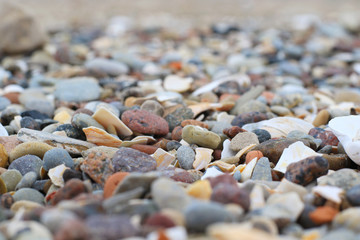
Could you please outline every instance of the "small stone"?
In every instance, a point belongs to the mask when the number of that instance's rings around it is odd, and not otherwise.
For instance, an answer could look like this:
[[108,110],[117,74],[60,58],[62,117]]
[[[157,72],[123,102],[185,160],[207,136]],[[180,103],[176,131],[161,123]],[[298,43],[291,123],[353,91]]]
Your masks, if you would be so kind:
[[251,132],[240,132],[231,140],[230,145],[230,149],[233,151],[237,152],[246,147],[252,144],[259,144],[259,143],[257,135]]
[[147,218],[145,221],[144,225],[149,227],[152,228],[158,228],[163,229],[175,227],[175,223],[167,216],[163,214],[159,213],[155,213]]
[[317,156],[313,157],[309,157],[303,160],[289,164],[285,173],[285,178],[292,182],[305,186],[317,179],[317,178],[327,174],[329,167],[328,161],[324,158],[320,156]]
[[45,203],[44,202],[44,196],[38,191],[31,188],[22,188],[15,192],[15,193],[13,196],[15,202],[25,200],[35,202],[41,204]]
[[9,169],[14,169],[19,171],[23,176],[26,174],[30,172],[34,172],[39,178],[40,174],[40,170],[43,164],[43,162],[38,156],[32,155],[25,155],[15,160],[10,164]]
[[360,227],[358,223],[359,223],[360,219],[360,208],[358,207],[353,207],[342,211],[336,215],[332,223],[333,230],[334,229],[345,228],[350,230],[358,234],[360,233]]
[[151,145],[138,144],[134,144],[129,147],[131,148],[147,154],[150,155],[154,154],[158,148],[158,147]]
[[104,187],[104,198],[106,199],[112,196],[114,191],[117,186],[129,173],[127,172],[119,172],[115,173],[106,179],[106,181]]
[[4,136],[0,137],[0,145],[1,143],[4,147],[8,155],[9,155],[14,148],[22,142],[18,140],[16,135],[11,135],[13,136]]
[[249,112],[243,113],[237,116],[232,120],[231,125],[240,127],[240,128],[244,125],[250,123],[255,123],[263,120],[267,120],[268,118],[268,117],[265,113],[250,111],[252,112]]
[[43,167],[46,171],[49,171],[50,169],[62,164],[66,164],[64,165],[72,169],[74,166],[74,161],[66,150],[57,148],[55,148],[48,151],[44,154],[43,161],[44,162]]
[[304,228],[306,229],[311,228],[317,227],[319,225],[317,224],[315,222],[314,223],[310,217],[310,213],[314,211],[317,208],[314,206],[309,204],[305,204],[304,208],[302,212],[299,217],[297,222]]
[[209,200],[211,196],[212,190],[210,183],[206,180],[199,180],[189,186],[188,187],[186,190],[188,195],[189,195],[195,198],[203,200]]
[[72,179],[66,182],[64,187],[59,189],[52,197],[50,201],[51,204],[54,205],[58,204],[60,201],[74,198],[75,197],[82,193],[87,193],[88,191],[85,185],[81,180],[77,179]]
[[173,181],[165,178],[160,178],[155,180],[151,186],[151,192],[154,201],[160,209],[169,208],[178,210],[182,210],[190,203],[190,199],[183,188]]
[[[66,102],[79,102],[95,100],[100,97],[100,87],[96,79],[91,78],[87,77],[76,77],[78,78],[67,79],[57,82],[55,92],[55,96],[58,100]],[[86,86],[86,88],[83,87]]]
[[131,173],[125,177],[122,181],[118,183],[113,193],[113,195],[115,195],[123,193],[130,191],[134,189],[142,189],[142,193],[149,192],[152,184],[158,177],[159,179],[159,174],[156,172],[141,173],[133,172],[135,173]]
[[360,174],[354,170],[352,169],[341,169],[333,173],[322,177],[317,180],[319,186],[320,185],[326,185],[335,186],[344,189],[344,190],[348,190],[353,187],[359,184],[360,180]]
[[104,127],[93,118],[90,116],[86,114],[82,113],[78,113],[73,116],[71,121],[72,125],[80,129],[81,129],[93,126],[101,129],[104,130]]
[[4,194],[8,192],[6,185],[3,179],[0,177],[0,194]]
[[161,117],[164,115],[164,109],[162,105],[158,102],[154,100],[147,100],[141,105],[140,109],[143,110],[150,112],[153,114],[154,114]]
[[122,114],[121,119],[131,130],[138,133],[154,135],[166,135],[169,131],[169,127],[167,122],[162,118],[156,115],[144,110],[130,110],[126,111]]
[[57,208],[53,208],[43,212],[40,217],[40,222],[46,226],[51,232],[56,232],[60,226],[61,227],[64,224],[69,221],[73,221],[77,219],[79,219],[78,218],[75,213],[74,213],[69,210]]
[[272,112],[279,116],[287,116],[292,114],[290,110],[287,107],[275,105],[276,106],[271,106],[270,108],[271,112]]
[[247,153],[246,156],[245,163],[248,164],[252,159],[257,158],[257,160],[258,160],[263,157],[263,155],[261,151],[251,151]]
[[189,125],[184,127],[182,133],[182,137],[187,143],[192,144],[196,144],[202,147],[208,148],[215,149],[218,147],[221,142],[221,140],[220,136],[206,129],[197,126]]
[[185,210],[184,212],[186,224],[188,231],[195,232],[200,232],[198,233],[204,232],[209,225],[219,222],[229,222],[231,218],[229,213],[225,209],[223,205],[217,203],[211,202],[192,202]]
[[316,116],[313,122],[311,123],[316,127],[318,127],[322,125],[326,125],[330,119],[330,113],[325,109],[324,109],[320,111]]
[[[243,113],[241,107],[246,104],[250,101],[257,98],[258,97],[262,94],[265,89],[266,88],[262,85],[257,85],[257,86],[252,88],[244,94],[237,100],[235,105],[233,109],[231,110],[231,114],[236,115],[240,115],[238,114]],[[250,112],[249,110],[248,112]]]
[[6,167],[8,164],[8,154],[6,149],[3,144],[0,143],[0,167]]
[[272,181],[271,169],[269,160],[265,157],[261,157],[257,162],[253,171],[251,178],[252,180],[271,181]]
[[181,141],[182,139],[182,132],[183,128],[180,126],[176,126],[172,131],[171,135],[171,139],[177,141]]
[[237,126],[232,126],[234,127],[224,129],[223,131],[223,135],[224,134],[230,138],[230,139],[234,138],[237,134],[241,132],[243,132],[247,131]]
[[168,123],[170,132],[171,131],[173,131],[175,127],[180,126],[182,121],[189,119],[191,119],[195,116],[194,115],[193,111],[189,108],[183,107],[179,107],[181,108],[177,108],[176,110],[165,116],[165,119]]
[[53,147],[45,143],[36,141],[31,141],[33,142],[28,142],[22,143],[16,146],[10,153],[9,159],[10,163],[19,158],[25,155],[31,154],[29,155],[35,155],[41,158],[43,158],[44,154],[49,150],[53,148]]
[[0,177],[4,182],[6,186],[7,191],[10,192],[15,190],[16,186],[20,181],[22,178],[22,176],[20,172],[14,169],[12,170],[7,170],[6,172],[2,173]]
[[111,216],[105,215],[92,215],[86,219],[86,227],[90,230],[90,234],[91,238],[98,239],[110,239],[108,240],[117,239],[123,239],[132,237],[136,235],[136,230],[131,222],[129,217],[124,215],[115,215]]
[[83,131],[80,129],[76,127],[71,124],[63,124],[56,127],[55,132],[58,131],[63,131],[65,132],[67,137],[76,139],[85,140],[86,140],[86,137]]
[[2,193],[0,199],[1,207],[8,209],[9,209],[13,206],[14,202],[15,202],[13,197],[12,197],[11,193]]
[[38,176],[37,175],[35,172],[32,171],[25,174],[20,181],[16,186],[15,190],[18,190],[22,188],[31,188],[31,187],[37,179]]
[[176,141],[169,141],[166,145],[166,149],[169,151],[173,150],[177,150],[182,146],[181,143],[180,143]]
[[250,206],[250,195],[246,190],[233,185],[227,185],[223,183],[221,183],[214,187],[213,190],[211,197],[211,200],[217,202],[225,204],[226,204],[232,203],[240,205],[246,212],[249,208]]
[[349,189],[346,193],[346,197],[349,202],[354,206],[360,206],[360,185],[357,185]]
[[100,152],[93,151],[92,153],[88,154],[88,155],[82,163],[80,167],[81,170],[85,173],[94,181],[102,186],[104,186],[106,179],[115,172],[113,164],[110,160],[104,153]]
[[141,152],[137,150],[125,147],[120,147],[118,151],[115,154],[112,159],[112,163],[116,172],[120,171],[127,172],[146,172],[155,170],[157,165],[156,160],[152,157],[147,154]]
[[64,110],[62,111],[61,111],[55,114],[55,115],[53,119],[56,121],[57,121],[62,124],[67,124],[71,123],[71,116],[68,111]]
[[100,74],[106,74],[112,76],[117,76],[122,74],[126,74],[129,70],[128,66],[123,63],[119,62],[115,60],[103,58],[95,58],[90,60],[85,63],[85,67],[89,70]]
[[336,146],[338,146],[339,142],[338,138],[335,135],[332,131],[325,130],[317,127],[315,128],[310,129],[309,134],[309,135],[314,137],[314,138],[322,140],[322,141],[319,147],[322,148],[327,145]]
[[40,124],[34,119],[30,117],[24,116],[26,117],[22,117],[20,121],[20,126],[23,128],[27,128],[36,130],[40,130]]
[[83,240],[88,239],[90,238],[90,234],[88,229],[83,221],[77,220],[70,220],[68,221],[67,221],[58,228],[55,234],[55,239],[58,240]]
[[309,216],[312,221],[317,224],[324,224],[332,222],[332,221],[338,213],[339,211],[331,207],[327,206],[323,206],[315,209],[314,211],[310,212]]

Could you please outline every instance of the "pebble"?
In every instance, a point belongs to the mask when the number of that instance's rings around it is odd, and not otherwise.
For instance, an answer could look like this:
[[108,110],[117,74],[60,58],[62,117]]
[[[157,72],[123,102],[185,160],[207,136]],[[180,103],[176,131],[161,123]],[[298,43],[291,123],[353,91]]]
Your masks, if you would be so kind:
[[54,205],[58,204],[60,201],[65,200],[71,199],[77,196],[82,193],[87,193],[88,191],[85,185],[81,180],[77,179],[71,179],[65,183],[65,186],[61,188],[57,191],[56,190],[55,194],[51,197],[50,202],[53,206]]
[[114,191],[117,186],[129,173],[127,172],[119,172],[115,173],[106,179],[106,181],[104,187],[104,198],[108,198],[112,196]]
[[14,169],[12,170],[8,170],[0,175],[1,179],[2,179],[6,186],[7,191],[10,192],[15,190],[17,184],[21,181],[22,177],[21,173],[18,171]]
[[40,170],[43,165],[43,161],[38,156],[28,154],[30,155],[25,155],[16,159],[10,164],[8,169],[14,169],[19,171],[23,176],[28,173],[30,172],[34,172],[39,178],[40,174]]
[[183,128],[182,135],[182,139],[186,141],[187,143],[192,144],[196,144],[202,147],[208,148],[215,149],[218,147],[221,142],[221,140],[220,136],[206,129],[197,126],[189,125],[188,125]]
[[252,173],[251,178],[252,180],[271,181],[272,181],[271,169],[269,160],[265,157],[261,157],[257,162]]
[[31,188],[22,188],[15,192],[15,193],[13,196],[15,202],[25,200],[35,202],[41,204],[45,203],[44,202],[44,196],[38,191]]
[[16,186],[15,190],[17,190],[23,188],[31,188],[31,187],[37,179],[37,177],[38,177],[36,172],[31,171],[23,175],[22,179],[19,182]]
[[168,123],[170,132],[171,131],[173,131],[175,127],[179,126],[184,120],[191,119],[195,116],[194,115],[193,111],[189,108],[184,107],[180,107],[165,116],[165,119]]
[[101,129],[104,130],[104,127],[93,118],[90,116],[86,114],[82,113],[77,113],[79,114],[75,114],[72,118],[72,122],[71,120],[72,125],[80,129],[81,129],[93,126]]
[[134,132],[141,133],[141,134],[158,135],[166,135],[169,131],[169,127],[167,122],[162,118],[154,114],[144,110],[129,110],[127,111],[126,111],[122,114],[121,119],[125,124],[127,126]]
[[43,166],[44,170],[49,171],[50,169],[62,164],[66,164],[64,165],[72,169],[74,166],[74,162],[73,160],[67,151],[63,149],[54,148],[46,152],[43,157]]
[[331,207],[327,206],[322,206],[324,207],[319,207],[317,208],[309,214],[310,219],[315,223],[320,225],[323,224],[331,223],[332,221],[338,213],[339,211]]
[[186,190],[188,195],[189,195],[195,198],[203,200],[209,200],[211,196],[212,192],[212,189],[210,184],[209,181],[205,180],[199,180],[189,186]]
[[117,76],[122,74],[126,74],[129,70],[128,66],[120,62],[118,62],[114,60],[103,58],[97,58],[90,60],[85,63],[85,67],[89,70],[97,73],[101,73],[106,74],[112,76]]
[[231,124],[234,126],[242,127],[244,125],[250,123],[255,123],[263,120],[267,120],[268,118],[268,117],[265,113],[252,111],[250,112],[243,113],[237,116],[232,120]]
[[151,171],[156,169],[157,164],[155,159],[147,154],[141,152],[137,150],[125,147],[120,147],[119,149],[114,155],[112,159],[112,163],[116,172],[120,171],[125,172],[146,172]]
[[6,149],[3,144],[0,144],[0,167],[6,167],[8,164],[8,154]]
[[217,202],[225,204],[234,203],[232,204],[237,204],[243,208],[246,212],[249,209],[250,205],[250,194],[245,190],[233,185],[227,185],[223,183],[219,183],[216,187],[213,187],[212,195],[211,196],[211,200]]
[[331,174],[322,177],[317,180],[318,185],[324,185],[335,186],[341,188],[345,190],[347,190],[359,184],[360,178],[360,174],[355,171],[351,169],[348,169],[344,168],[346,169],[341,169]]
[[[100,96],[100,87],[95,79],[87,77],[77,77],[75,78],[67,79],[57,82],[55,89],[55,98],[61,101],[68,102],[82,102],[86,101],[97,100]],[[84,85],[86,87],[84,90]]]
[[45,143],[36,141],[31,141],[33,142],[28,142],[22,143],[16,146],[10,153],[9,158],[9,162],[11,163],[15,160],[23,156],[28,155],[35,155],[41,158],[43,158],[44,154],[49,150],[53,148],[53,147]]
[[261,143],[262,143],[266,141],[271,139],[271,134],[267,131],[263,129],[256,129],[251,132],[255,133],[257,136],[260,144]]
[[253,144],[259,144],[259,141],[257,135],[251,132],[240,132],[231,140],[230,145],[230,149],[235,152],[237,152],[246,147]]
[[115,172],[113,164],[106,156],[106,155],[100,152],[96,152],[94,151],[88,155],[81,164],[80,169],[85,173],[95,182],[101,185],[102,186],[104,186],[106,179]]
[[324,158],[320,156],[317,156],[313,157],[309,157],[294,163],[289,164],[285,173],[285,178],[290,181],[304,186],[308,185],[308,184],[317,179],[317,178],[327,174],[328,172],[329,166],[328,161]]
[[323,109],[325,110],[321,110],[317,115],[312,123],[315,127],[318,127],[322,125],[326,125],[330,119],[330,114],[327,110]]
[[143,110],[150,112],[158,116],[162,117],[164,114],[164,109],[162,105],[158,102],[154,100],[147,100],[141,105],[140,109]]
[[332,223],[332,227],[335,229],[344,228],[348,229],[358,234],[360,233],[360,228],[358,224],[357,224],[360,219],[360,208],[356,207],[352,207],[354,208],[349,208],[344,210],[336,215]]
[[349,201],[351,205],[355,206],[359,206],[360,204],[360,197],[359,199],[360,193],[360,185],[356,185],[348,190],[347,189],[346,196],[347,200]]

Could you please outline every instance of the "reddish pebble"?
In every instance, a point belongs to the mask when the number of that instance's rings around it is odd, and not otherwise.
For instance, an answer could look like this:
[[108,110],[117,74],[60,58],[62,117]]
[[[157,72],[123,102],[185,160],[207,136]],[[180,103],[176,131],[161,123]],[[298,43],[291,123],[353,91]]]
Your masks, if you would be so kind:
[[2,96],[5,97],[13,104],[20,104],[19,99],[19,97],[20,93],[16,92],[9,92],[11,93],[7,93]]
[[238,186],[233,185],[229,185],[225,183],[220,183],[222,184],[219,184],[214,188],[211,196],[211,200],[217,202],[225,204],[232,203],[240,205],[246,212],[249,209],[250,205],[250,196],[247,190],[239,188]]
[[84,193],[88,192],[88,191],[85,185],[81,180],[77,179],[72,179],[67,182],[66,182],[65,186],[61,188],[53,195],[51,201],[49,202],[53,205],[55,205],[61,201],[64,200],[72,199],[82,193]]
[[310,213],[309,216],[312,221],[317,224],[323,224],[330,223],[335,217],[339,211],[331,207],[327,206],[321,206],[323,207],[319,207]]
[[212,155],[214,158],[214,160],[220,160],[221,158],[221,154],[222,150],[217,149],[215,150],[214,151]]
[[108,177],[108,178],[105,183],[104,188],[104,194],[103,194],[105,199],[106,199],[112,196],[113,192],[118,184],[130,173],[126,172],[118,172]]
[[212,188],[214,188],[219,184],[225,183],[224,184],[237,186],[237,181],[229,174],[223,174],[216,177],[210,177],[207,179],[210,183]]
[[91,238],[87,227],[83,221],[77,220],[69,220],[60,226],[55,235],[54,240],[86,240]]
[[234,127],[224,129],[223,132],[223,133],[231,139],[235,137],[238,133],[242,132],[246,132],[247,131],[237,126],[232,126]]
[[154,214],[145,220],[145,225],[153,227],[162,228],[170,228],[175,226],[175,224],[172,219],[164,215],[159,213],[156,213]]
[[178,126],[174,128],[171,134],[171,139],[177,141],[181,141],[182,137],[182,129],[184,129],[180,126]]
[[153,135],[166,135],[169,131],[169,126],[166,120],[161,117],[158,116],[145,110],[130,110],[126,111],[122,114],[121,119],[124,123],[126,125],[134,132],[137,133]]
[[153,154],[158,148],[158,147],[150,145],[139,144],[135,144],[130,147],[132,148],[147,154]]
[[263,158],[263,155],[261,151],[256,150],[255,152],[255,150],[253,151],[248,152],[246,156],[245,163],[247,164],[253,159],[254,159],[256,156],[257,160],[261,158],[262,156]]

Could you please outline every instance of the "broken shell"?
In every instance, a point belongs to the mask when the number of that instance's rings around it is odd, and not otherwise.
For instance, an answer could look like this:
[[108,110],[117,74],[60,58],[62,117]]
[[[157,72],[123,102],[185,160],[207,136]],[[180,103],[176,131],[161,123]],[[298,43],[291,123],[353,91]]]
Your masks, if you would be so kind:
[[215,167],[210,167],[212,168],[208,168],[205,172],[203,176],[202,175],[201,180],[203,180],[211,177],[215,177],[221,175],[225,174],[224,173],[220,171]]
[[352,161],[353,161],[360,166],[360,123],[360,115],[352,115],[350,116],[345,116],[333,118],[328,124],[331,130],[332,130],[343,146],[345,151]]
[[136,105],[142,105],[145,101],[150,100],[156,100],[156,97],[127,97],[125,101],[124,106],[128,107],[132,107]]
[[112,128],[112,126],[115,127],[116,131],[119,136],[131,136],[133,133],[120,119],[111,112],[105,108],[104,107],[100,107],[92,116],[95,120],[101,124],[107,130]]
[[249,179],[251,178],[253,171],[257,162],[257,158],[252,159],[248,164],[247,163],[244,169],[241,173],[241,181],[244,182]]
[[307,133],[309,132],[311,128],[315,127],[310,123],[304,120],[298,118],[288,117],[276,117],[278,118],[273,118],[269,120],[266,120],[255,123],[245,124],[242,128],[250,132],[256,129],[262,129],[266,130],[270,133],[272,138],[285,137],[289,134],[288,133],[294,130],[298,130]]
[[169,166],[175,159],[175,156],[167,152],[160,148],[158,148],[152,155],[152,157],[156,160],[157,164],[157,168],[165,168]]
[[103,130],[99,128],[95,127],[86,127],[88,128],[84,128],[83,130],[86,136],[87,141],[95,144],[99,146],[118,147],[120,147],[123,142],[119,139],[115,137]]
[[208,165],[208,167],[215,166],[216,166],[221,169],[220,170],[224,172],[229,173],[233,172],[235,168],[235,165],[233,164],[229,164],[223,161],[219,160],[217,161],[216,161]]
[[48,175],[54,185],[59,187],[63,187],[64,185],[63,173],[64,173],[66,169],[70,169],[67,167],[63,164],[62,164],[49,170]]
[[194,116],[196,116],[201,113],[210,110],[216,110],[217,108],[221,108],[223,105],[219,103],[211,103],[203,102],[205,103],[200,103],[192,105],[189,105],[188,108],[190,108],[194,114]]
[[191,78],[182,78],[176,75],[170,75],[166,77],[164,81],[164,88],[168,91],[176,92],[181,93],[190,90],[193,79]]
[[193,162],[193,166],[195,170],[201,170],[207,167],[208,165],[211,161],[213,150],[208,148],[202,148],[200,147],[195,149],[196,154],[195,157],[195,161]]
[[312,192],[317,194],[326,199],[336,203],[340,204],[342,200],[341,197],[344,193],[344,190],[338,187],[325,185],[326,186],[319,186],[321,185],[313,187]]
[[285,173],[287,168],[289,164],[302,160],[308,157],[315,156],[322,156],[322,154],[317,153],[309,147],[305,146],[303,142],[299,141],[297,141],[289,146],[288,148],[285,148],[279,160],[274,169],[275,170]]
[[256,146],[258,145],[256,144],[252,144],[248,145],[247,147],[245,147],[238,152],[235,156],[240,159],[241,156],[245,153],[249,151],[255,147]]
[[148,144],[156,141],[157,140],[150,136],[138,136],[136,137],[130,141],[123,141],[123,144],[122,142],[121,147],[129,147],[135,144]]

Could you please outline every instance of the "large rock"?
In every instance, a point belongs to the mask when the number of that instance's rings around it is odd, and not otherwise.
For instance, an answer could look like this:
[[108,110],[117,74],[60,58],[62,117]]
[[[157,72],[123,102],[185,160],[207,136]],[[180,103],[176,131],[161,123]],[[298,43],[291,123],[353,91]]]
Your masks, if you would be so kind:
[[46,42],[47,36],[46,34],[35,21],[33,17],[17,6],[12,4],[6,3],[0,3],[0,14],[1,18],[0,25],[0,52],[7,54],[14,54],[26,52],[33,50],[41,46]]

